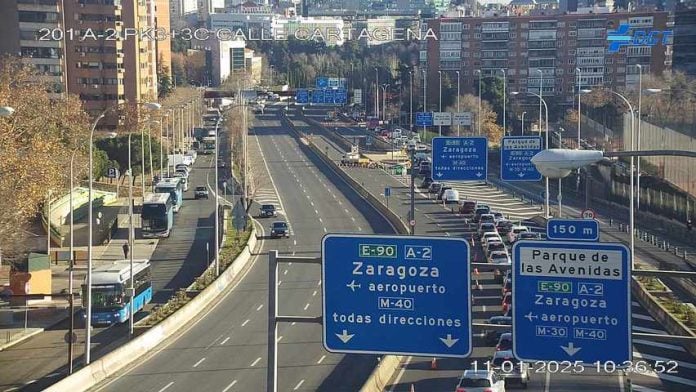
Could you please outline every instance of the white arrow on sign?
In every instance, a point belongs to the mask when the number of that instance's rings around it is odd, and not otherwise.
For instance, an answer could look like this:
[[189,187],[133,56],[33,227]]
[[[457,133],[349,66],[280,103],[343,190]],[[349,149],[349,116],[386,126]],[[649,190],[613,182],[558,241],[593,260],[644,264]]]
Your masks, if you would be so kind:
[[360,284],[356,284],[355,280],[351,280],[353,281],[351,283],[346,285],[348,287],[354,292],[356,288],[361,288],[361,286]]
[[455,344],[457,343],[459,339],[455,338],[452,338],[451,334],[447,334],[446,338],[438,338],[449,348],[450,348]]
[[348,335],[347,330],[343,329],[342,334],[335,334],[343,343],[347,343],[350,339],[351,340],[354,335],[355,334],[349,334]]
[[479,172],[475,174],[477,175],[476,176],[480,178],[483,174]]
[[438,172],[437,175],[438,177],[442,177],[443,174],[440,172]]
[[525,176],[524,172],[521,172],[517,175],[521,178]]
[[567,347],[565,346],[559,346],[570,356],[572,356],[582,349],[579,347],[575,348],[573,342],[569,342]]

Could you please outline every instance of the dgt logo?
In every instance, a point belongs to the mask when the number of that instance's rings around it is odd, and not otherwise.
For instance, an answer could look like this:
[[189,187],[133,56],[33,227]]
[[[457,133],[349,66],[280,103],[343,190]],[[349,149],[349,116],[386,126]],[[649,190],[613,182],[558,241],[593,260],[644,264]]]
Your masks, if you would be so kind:
[[653,46],[660,42],[660,35],[663,46],[669,44],[669,37],[674,33],[670,30],[661,31],[657,30],[653,31],[643,30],[634,30],[632,36],[629,32],[630,28],[630,24],[621,24],[617,30],[608,32],[607,39],[610,42],[608,50],[609,53],[617,53],[622,46]]

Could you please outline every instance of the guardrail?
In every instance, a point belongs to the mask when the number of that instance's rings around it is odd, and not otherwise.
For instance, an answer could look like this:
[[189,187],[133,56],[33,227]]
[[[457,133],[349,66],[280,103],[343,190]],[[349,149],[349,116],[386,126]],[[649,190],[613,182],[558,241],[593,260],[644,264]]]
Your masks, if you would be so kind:
[[134,361],[140,359],[162,342],[187,327],[192,326],[191,322],[198,316],[212,307],[214,303],[220,300],[228,286],[247,265],[254,251],[257,244],[255,227],[253,228],[250,238],[244,249],[234,261],[216,280],[180,309],[158,324],[141,335],[69,376],[45,389],[46,392],[85,391],[112,376]]

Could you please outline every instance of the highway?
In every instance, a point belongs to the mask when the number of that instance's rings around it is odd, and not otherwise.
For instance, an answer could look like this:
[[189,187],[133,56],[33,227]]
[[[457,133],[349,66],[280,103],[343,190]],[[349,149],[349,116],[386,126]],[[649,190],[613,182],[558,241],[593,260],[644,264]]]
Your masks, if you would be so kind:
[[[182,334],[152,351],[149,356],[135,362],[133,367],[106,382],[96,389],[111,391],[187,391],[194,390],[217,391],[257,391],[265,389],[268,270],[267,265],[267,252],[275,248],[282,255],[315,257],[319,255],[321,237],[327,233],[349,232],[370,233],[392,233],[392,228],[344,184],[340,183],[303,152],[297,142],[280,123],[277,107],[270,107],[255,119],[248,140],[248,152],[252,173],[260,179],[251,212],[258,211],[258,203],[276,203],[279,207],[279,219],[287,219],[291,230],[290,239],[268,239],[268,227],[274,218],[260,219],[258,229],[262,239],[259,250],[246,269],[220,302],[206,311],[204,315],[186,328]],[[279,390],[315,391],[320,390],[356,391],[376,364],[375,356],[334,355],[325,351],[321,344],[321,325],[280,324],[279,329]],[[320,269],[317,265],[288,264],[281,266],[279,276],[279,309],[280,314],[321,315],[321,288]]]
[[[652,366],[658,361],[677,361],[676,372],[659,374],[655,372],[633,373],[627,376],[619,372],[608,373],[586,368],[579,374],[571,374],[561,369],[549,372],[537,364],[530,380],[529,389],[535,391],[626,391],[630,382],[634,391],[682,391],[696,388],[696,358],[689,354],[679,345],[637,338],[633,340],[634,361],[644,361]],[[464,359],[437,359],[436,369],[432,369],[432,358],[409,357],[403,368],[391,381],[387,391],[453,391],[463,370],[471,368],[476,364],[481,369],[491,357],[495,349],[484,342],[482,331],[474,330],[474,350],[471,357]],[[464,219],[441,204],[429,199],[427,193],[418,191],[416,199],[416,234],[464,237],[470,240],[473,228],[464,223]],[[542,213],[539,204],[531,205],[494,186],[475,182],[452,182],[463,198],[482,201],[514,220],[519,220],[528,225],[535,225],[527,219]],[[379,169],[344,167],[345,171],[376,195],[380,195],[386,185],[393,189],[389,207],[406,220],[409,202],[409,178],[404,176],[394,176]],[[491,273],[482,270],[472,276],[474,304],[472,311],[474,322],[483,323],[490,317],[502,314],[501,297],[501,285],[495,282]],[[656,321],[634,300],[632,304],[632,323],[634,332],[666,334],[663,327]],[[338,158],[343,152],[326,138],[326,131],[313,128],[312,132],[318,136],[313,139],[324,151],[328,146],[331,157]],[[636,261],[652,264],[658,263],[650,246],[645,243],[636,243]],[[628,241],[620,236],[616,228],[610,228],[603,221],[602,226],[603,241]],[[477,242],[473,249],[474,261],[483,262],[483,251]],[[337,125],[338,129],[352,128],[352,132],[359,132],[360,128]],[[499,174],[489,173],[493,178]],[[579,212],[573,208],[574,215]]]

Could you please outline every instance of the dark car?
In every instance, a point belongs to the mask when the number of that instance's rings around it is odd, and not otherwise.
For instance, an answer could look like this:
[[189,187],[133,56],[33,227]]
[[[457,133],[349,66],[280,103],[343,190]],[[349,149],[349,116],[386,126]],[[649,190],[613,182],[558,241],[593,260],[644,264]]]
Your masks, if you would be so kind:
[[515,242],[521,240],[537,240],[541,239],[539,234],[538,233],[530,232],[523,232],[518,234],[515,238]]
[[459,212],[461,214],[466,215],[470,215],[474,213],[476,208],[477,203],[474,201],[465,201],[460,205]]
[[419,186],[419,188],[424,189],[428,189],[430,186],[434,181],[431,177],[425,177]]
[[197,186],[194,191],[194,197],[195,199],[199,199],[203,198],[208,199],[209,197],[209,193],[207,187],[203,186]]
[[[507,331],[500,329],[493,329],[484,331],[485,336],[484,337],[486,345],[491,346],[496,345],[499,340],[501,335]],[[494,316],[489,318],[487,323],[494,325],[506,325],[510,326],[512,322],[512,318],[504,316]]]
[[271,228],[271,232],[270,234],[271,238],[282,237],[289,237],[289,228],[288,224],[284,221],[276,221],[271,225],[270,230]]
[[478,205],[475,210],[474,213],[473,221],[477,223],[479,222],[481,215],[490,213],[490,207],[483,205]]
[[507,332],[502,334],[501,335],[496,346],[496,351],[500,351],[511,350],[512,348],[513,343],[512,338],[512,333]]
[[510,230],[513,224],[511,221],[505,219],[501,220],[500,220],[496,223],[496,227],[501,236],[505,236]]
[[438,194],[440,189],[443,185],[442,183],[436,182],[432,182],[430,186],[428,191],[429,193]]
[[274,217],[277,215],[277,211],[275,205],[271,204],[265,204],[260,206],[260,212],[259,216],[262,217]]

